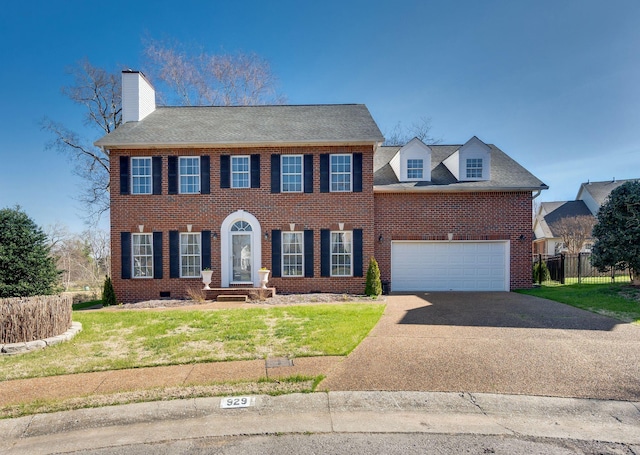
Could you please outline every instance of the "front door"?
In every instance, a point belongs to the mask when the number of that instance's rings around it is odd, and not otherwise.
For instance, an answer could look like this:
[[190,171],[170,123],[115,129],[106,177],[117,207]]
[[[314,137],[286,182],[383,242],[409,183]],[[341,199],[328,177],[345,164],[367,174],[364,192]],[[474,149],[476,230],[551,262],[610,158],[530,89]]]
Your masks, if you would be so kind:
[[231,274],[230,281],[233,283],[252,283],[252,266],[251,243],[251,233],[241,233],[231,232],[231,249],[232,255]]
[[230,275],[230,283],[252,283],[252,271],[253,267],[252,250],[252,242],[253,230],[251,224],[245,221],[237,221],[232,225],[230,235],[230,250],[231,254]]

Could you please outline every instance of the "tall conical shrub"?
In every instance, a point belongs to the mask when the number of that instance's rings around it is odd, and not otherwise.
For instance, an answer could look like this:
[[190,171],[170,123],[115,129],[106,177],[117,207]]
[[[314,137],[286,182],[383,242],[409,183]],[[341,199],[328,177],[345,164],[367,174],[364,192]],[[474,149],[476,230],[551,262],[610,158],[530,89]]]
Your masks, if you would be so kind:
[[102,298],[102,302],[103,306],[117,305],[117,302],[115,292],[113,287],[112,282],[109,276],[106,276],[103,289]]
[[382,285],[380,277],[380,272],[378,264],[374,257],[371,257],[369,263],[366,280],[365,294],[371,297],[376,297],[382,294]]

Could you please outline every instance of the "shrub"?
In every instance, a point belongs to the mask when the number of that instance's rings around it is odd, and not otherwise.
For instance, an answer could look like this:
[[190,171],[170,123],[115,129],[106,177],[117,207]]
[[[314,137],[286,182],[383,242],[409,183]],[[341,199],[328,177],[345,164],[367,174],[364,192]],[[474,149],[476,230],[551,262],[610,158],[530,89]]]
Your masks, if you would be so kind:
[[533,266],[533,283],[537,283],[549,280],[550,279],[550,275],[549,271],[545,262],[535,262]]
[[70,328],[72,323],[72,298],[68,295],[58,295],[56,296],[37,296],[25,298],[16,298],[0,299],[0,343],[15,343],[32,341],[60,335]]
[[371,257],[369,263],[366,280],[365,294],[371,297],[376,297],[382,294],[382,285],[380,277],[380,272],[378,264],[375,258]]
[[112,282],[109,276],[106,276],[103,288],[102,298],[102,302],[103,306],[107,306],[116,305],[117,303],[115,292],[113,287]]

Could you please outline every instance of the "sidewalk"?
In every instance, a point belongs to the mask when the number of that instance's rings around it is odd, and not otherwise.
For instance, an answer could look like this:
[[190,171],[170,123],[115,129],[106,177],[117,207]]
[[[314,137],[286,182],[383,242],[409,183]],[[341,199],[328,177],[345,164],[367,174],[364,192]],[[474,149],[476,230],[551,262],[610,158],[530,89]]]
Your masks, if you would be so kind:
[[640,451],[640,403],[581,399],[484,394],[422,392],[330,392],[275,396],[256,396],[254,406],[238,409],[220,409],[221,398],[202,398],[126,405],[38,415],[0,421],[0,452],[7,454],[46,454],[167,441],[190,440],[209,437],[294,433],[417,433],[500,435],[506,436],[560,438],[628,444],[636,452]]
[[38,378],[3,381],[0,397],[0,407],[4,406],[43,400],[61,400],[78,397],[107,394],[163,387],[183,386],[228,381],[256,381],[265,377],[276,378],[300,375],[313,377],[325,374],[342,361],[344,357],[310,357],[294,359],[293,366],[267,366],[279,363],[261,360],[207,363],[106,371]]

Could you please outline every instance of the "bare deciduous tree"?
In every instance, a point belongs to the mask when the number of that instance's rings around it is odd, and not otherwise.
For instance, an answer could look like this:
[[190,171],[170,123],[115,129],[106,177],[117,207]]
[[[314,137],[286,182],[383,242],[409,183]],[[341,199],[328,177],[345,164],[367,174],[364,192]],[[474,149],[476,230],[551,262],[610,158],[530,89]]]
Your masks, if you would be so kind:
[[221,54],[219,55],[191,49],[177,43],[168,43],[149,40],[143,52],[146,58],[145,73],[155,84],[162,101],[180,105],[237,105],[282,104],[285,99],[277,94],[275,88],[276,80],[267,61],[254,53]]
[[552,232],[557,236],[561,238],[568,253],[579,253],[583,248],[587,240],[591,239],[592,235],[592,231],[596,221],[595,217],[588,215],[579,215],[581,216],[568,217],[562,218],[550,225]]
[[[86,182],[78,198],[88,210],[86,220],[97,222],[102,214],[109,208],[109,152],[94,146],[91,141],[80,137],[77,133],[58,122],[45,118],[42,123],[42,128],[51,133],[53,137],[47,145],[47,149],[54,149],[64,154],[74,165],[74,172]],[[74,79],[73,85],[63,87],[61,92],[71,100],[84,108],[84,124],[101,134],[107,134],[115,129],[121,122],[121,80],[119,74],[95,67],[86,59],[69,71]]]
[[415,122],[409,127],[404,127],[400,122],[395,125],[391,132],[385,135],[385,141],[384,145],[391,146],[403,146],[414,138],[419,138],[424,144],[437,144],[441,142],[441,138],[434,138],[431,134],[431,119],[429,118],[422,117],[419,122]]

